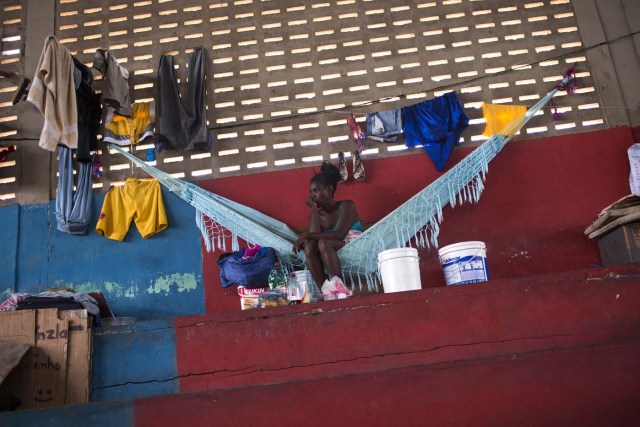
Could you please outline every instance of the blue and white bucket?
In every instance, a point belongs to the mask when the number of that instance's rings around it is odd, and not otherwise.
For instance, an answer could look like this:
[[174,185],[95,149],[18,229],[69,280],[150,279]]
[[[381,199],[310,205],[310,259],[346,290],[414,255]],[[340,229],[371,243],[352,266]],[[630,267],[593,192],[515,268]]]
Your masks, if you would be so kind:
[[486,254],[486,246],[484,242],[478,241],[468,241],[449,245],[439,249],[438,253],[442,267],[444,271],[446,285],[450,286],[489,281],[489,277]]

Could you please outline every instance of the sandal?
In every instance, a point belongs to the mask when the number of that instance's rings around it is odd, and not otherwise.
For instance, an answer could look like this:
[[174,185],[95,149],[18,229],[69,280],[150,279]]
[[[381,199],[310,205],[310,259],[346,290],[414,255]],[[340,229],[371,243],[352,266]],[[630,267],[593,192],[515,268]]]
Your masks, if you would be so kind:
[[339,169],[341,180],[337,182],[340,183],[344,183],[348,178],[348,172],[345,158],[344,154],[341,150],[339,153]]
[[360,153],[357,151],[353,153],[353,176],[355,180],[359,182],[363,182],[366,178],[364,167],[361,160]]

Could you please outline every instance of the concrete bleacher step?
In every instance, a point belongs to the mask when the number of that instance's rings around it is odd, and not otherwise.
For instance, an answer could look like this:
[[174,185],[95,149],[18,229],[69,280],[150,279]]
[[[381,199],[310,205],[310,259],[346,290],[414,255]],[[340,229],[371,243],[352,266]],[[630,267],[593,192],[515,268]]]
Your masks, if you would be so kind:
[[418,365],[324,378],[178,394],[0,414],[0,424],[7,427],[30,426],[160,427],[167,426],[328,426],[420,426],[431,425],[454,426],[480,425],[501,426],[527,425],[636,426],[640,415],[637,397],[640,392],[640,339],[636,338],[601,344],[528,352],[496,357]]
[[[621,413],[626,413],[625,398],[639,385],[637,367],[629,367],[628,355],[638,361],[640,328],[640,277],[637,264],[626,267],[579,271],[446,288],[438,288],[394,294],[382,294],[314,304],[250,311],[212,314],[138,323],[132,330],[104,330],[96,333],[92,400],[128,399],[118,403],[88,404],[98,412],[111,407],[115,413],[133,411],[139,426],[138,415],[146,410],[172,420],[175,404],[189,407],[197,402],[211,406],[202,415],[233,414],[215,403],[231,399],[230,407],[245,405],[250,418],[264,413],[265,421],[288,409],[288,398],[293,400],[291,413],[322,413],[322,404],[334,405],[329,414],[348,413],[357,401],[357,413],[368,410],[363,400],[403,408],[398,401],[412,398],[408,390],[414,390],[417,403],[424,394],[432,397],[431,408],[436,411],[439,402],[448,407],[448,396],[438,388],[451,378],[462,401],[472,398],[464,389],[466,376],[491,379],[492,372],[498,382],[487,385],[499,391],[511,384],[515,393],[533,383],[537,392],[548,391],[537,379],[553,380],[553,375],[567,374],[561,396],[582,383],[588,392],[610,380],[621,387]],[[502,367],[513,366],[514,384],[498,375]],[[52,409],[50,414],[82,412],[86,409]],[[375,381],[385,377],[392,391],[385,391]],[[254,410],[251,399],[241,397],[255,395],[262,406]],[[268,395],[273,394],[273,411],[268,407]],[[474,391],[482,396],[480,378]],[[586,371],[593,381],[579,380]],[[625,369],[633,376],[623,378],[620,369]],[[549,371],[556,359],[563,363]],[[308,386],[316,390],[305,397]],[[327,402],[325,394],[334,397]],[[343,387],[351,393],[339,392]]]
[[355,374],[419,364],[464,360],[567,346],[588,345],[636,335],[640,326],[640,291],[637,266],[616,269],[599,269],[506,280],[495,280],[487,283],[363,297],[305,305],[260,310],[219,313],[139,323],[133,331],[104,331],[96,333],[94,357],[93,401],[219,389]]
[[567,346],[586,345],[637,334],[640,323],[640,290],[634,277],[599,280],[590,280],[583,271],[572,274],[501,281],[484,284],[370,296],[357,299],[256,312],[201,316],[176,319],[176,355],[181,391],[195,391],[362,373],[417,364],[464,360]]

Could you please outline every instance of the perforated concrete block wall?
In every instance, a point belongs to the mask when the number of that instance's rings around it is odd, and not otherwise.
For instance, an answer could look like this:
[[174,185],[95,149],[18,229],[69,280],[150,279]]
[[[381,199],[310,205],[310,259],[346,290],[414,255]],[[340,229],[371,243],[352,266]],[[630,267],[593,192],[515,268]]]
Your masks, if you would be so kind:
[[[558,97],[556,103],[564,114],[560,121],[553,121],[549,107],[531,121],[521,139],[577,132],[606,127],[584,52],[570,0],[517,1],[491,0],[449,0],[427,1],[387,0],[239,1],[168,0],[128,1],[116,0],[56,0],[56,35],[80,60],[90,65],[96,48],[108,48],[131,73],[130,84],[135,101],[154,100],[158,64],[161,55],[175,55],[182,94],[186,94],[187,55],[197,47],[205,47],[208,55],[207,90],[208,126],[214,142],[211,152],[163,150],[152,164],[182,179],[197,180],[317,164],[323,159],[335,159],[340,151],[351,153],[355,148],[347,123],[348,113],[353,112],[363,128],[366,113],[399,108],[455,90],[472,122],[461,140],[464,145],[482,143],[484,124],[480,107],[483,102],[531,105],[558,83],[569,66],[577,62],[581,87],[576,95]],[[94,185],[98,192],[133,175],[144,176],[116,153],[102,152],[103,180]],[[413,152],[419,148],[407,149],[401,139],[391,145],[367,140],[364,157],[385,157]],[[132,148],[143,159],[152,144],[148,141]]]
[[[18,116],[12,104],[14,94],[18,87],[20,78],[22,74],[22,65],[24,41],[24,12],[21,1],[11,0],[13,1],[0,1],[0,133],[0,157],[7,147],[14,144],[8,140],[21,137],[18,122]],[[6,156],[5,161],[0,162],[0,205],[9,203],[15,199],[17,186],[18,166],[14,156]]]

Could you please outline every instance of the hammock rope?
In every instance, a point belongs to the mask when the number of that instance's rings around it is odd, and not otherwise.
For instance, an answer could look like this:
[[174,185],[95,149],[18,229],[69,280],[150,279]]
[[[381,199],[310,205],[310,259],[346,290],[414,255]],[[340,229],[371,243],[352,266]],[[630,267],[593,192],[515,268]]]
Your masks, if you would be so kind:
[[[338,253],[344,278],[362,288],[364,281],[370,291],[377,291],[380,283],[377,261],[377,254],[388,249],[409,246],[421,248],[437,247],[444,206],[478,202],[483,191],[489,163],[504,147],[553,97],[560,90],[567,90],[574,77],[568,72],[562,82],[538,102],[499,133],[494,135],[433,182],[365,231],[360,236],[343,247]],[[278,254],[281,263],[289,271],[305,267],[304,253],[292,253],[292,246],[299,236],[284,223],[255,210],[176,178],[152,166],[116,145],[106,144],[112,149],[123,155],[196,209],[196,222],[202,234],[207,250],[227,250],[226,241],[231,238],[233,251],[239,249],[238,238],[244,239],[247,243],[273,247]]]

